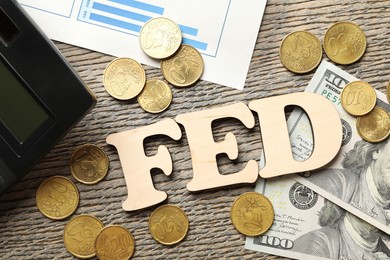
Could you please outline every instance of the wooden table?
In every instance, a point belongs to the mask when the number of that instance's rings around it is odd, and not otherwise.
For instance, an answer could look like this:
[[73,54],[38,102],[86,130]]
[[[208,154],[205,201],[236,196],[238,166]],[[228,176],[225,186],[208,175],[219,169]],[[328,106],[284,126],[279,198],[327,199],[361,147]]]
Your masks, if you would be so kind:
[[[340,67],[353,75],[372,84],[375,88],[383,92],[390,78],[390,1],[281,1],[269,0],[258,36],[244,90],[240,91],[202,80],[188,89],[172,88],[174,99],[168,110],[156,115],[144,112],[135,100],[123,102],[112,98],[103,88],[102,73],[106,66],[114,57],[62,43],[55,43],[62,53],[96,95],[98,101],[96,107],[43,158],[29,173],[0,198],[0,259],[73,259],[63,244],[63,229],[69,219],[54,221],[43,216],[36,207],[35,192],[42,181],[53,175],[62,175],[74,180],[80,192],[80,205],[73,215],[90,214],[100,218],[105,225],[114,224],[124,225],[134,234],[136,247],[133,259],[277,259],[281,258],[244,249],[245,236],[239,234],[231,224],[229,213],[233,200],[241,194],[254,189],[254,185],[244,186],[190,194],[185,185],[192,179],[192,167],[188,143],[184,131],[181,141],[174,141],[168,138],[150,138],[146,140],[146,150],[149,155],[155,154],[159,144],[165,144],[171,153],[173,162],[173,174],[168,177],[158,171],[152,172],[156,189],[166,191],[168,195],[168,202],[182,207],[189,217],[190,229],[184,241],[174,246],[165,246],[158,243],[151,237],[148,228],[148,219],[155,207],[133,212],[122,211],[121,203],[126,197],[126,186],[117,151],[105,142],[107,135],[157,122],[165,118],[173,118],[178,114],[226,105],[241,101],[245,103],[256,99],[303,91],[315,72],[302,75],[293,74],[285,69],[279,59],[279,46],[284,36],[293,31],[304,30],[312,32],[322,40],[325,31],[332,23],[345,20],[356,22],[366,33],[368,45],[365,55],[356,64]],[[259,132],[259,123],[257,117],[255,129],[249,131],[235,120],[220,120],[213,125],[216,140],[221,140],[227,132],[233,132],[237,137],[239,148],[239,158],[232,163],[226,156],[217,157],[220,171],[225,174],[237,172],[251,159],[259,160],[262,144]],[[90,186],[79,183],[70,175],[69,158],[76,147],[85,143],[97,144],[109,155],[110,167],[107,177],[100,183]],[[147,77],[163,77],[159,69],[145,66]],[[323,59],[329,60],[324,53]],[[226,74],[235,72],[227,70]]]

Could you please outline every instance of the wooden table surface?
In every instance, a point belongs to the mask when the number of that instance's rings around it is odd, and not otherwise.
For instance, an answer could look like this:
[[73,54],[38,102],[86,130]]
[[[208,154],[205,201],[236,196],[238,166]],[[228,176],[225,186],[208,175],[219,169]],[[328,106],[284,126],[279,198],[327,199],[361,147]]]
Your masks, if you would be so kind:
[[[165,144],[171,153],[173,162],[173,173],[168,177],[156,170],[152,174],[156,189],[167,192],[169,198],[163,203],[171,203],[183,208],[189,217],[190,229],[184,241],[174,246],[165,246],[158,243],[151,237],[148,228],[149,216],[157,206],[134,212],[124,212],[120,204],[126,197],[127,189],[116,149],[106,144],[105,139],[109,134],[148,125],[184,113],[222,106],[240,101],[245,103],[257,99],[303,91],[315,72],[302,75],[293,74],[285,69],[279,59],[279,46],[284,36],[293,31],[304,30],[312,32],[322,40],[326,29],[333,23],[345,20],[357,23],[366,33],[368,46],[363,58],[355,64],[340,67],[356,77],[370,83],[377,89],[383,92],[390,79],[390,1],[306,1],[268,0],[243,92],[202,80],[194,86],[186,89],[172,88],[174,99],[168,110],[160,114],[150,114],[142,110],[136,100],[123,102],[112,98],[103,88],[102,73],[106,66],[114,57],[62,43],[55,43],[65,57],[95,94],[98,101],[96,107],[47,154],[29,173],[0,198],[0,259],[73,259],[63,244],[63,230],[69,219],[55,221],[44,217],[36,207],[35,192],[42,181],[53,175],[62,175],[68,177],[76,183],[80,193],[80,204],[73,216],[88,214],[98,217],[105,225],[120,224],[129,229],[135,238],[136,247],[133,259],[278,259],[282,258],[244,249],[245,237],[237,232],[231,223],[229,214],[232,203],[236,197],[243,193],[254,189],[254,185],[227,188],[199,193],[190,193],[185,186],[192,178],[192,166],[188,143],[184,130],[181,141],[174,141],[168,138],[146,138],[146,153],[153,156],[159,144]],[[246,129],[235,120],[220,120],[213,124],[216,141],[221,140],[227,132],[233,132],[237,138],[239,149],[239,158],[233,162],[225,156],[218,156],[219,172],[226,174],[240,171],[251,158],[259,161],[262,144],[259,132],[259,123],[256,116],[256,127],[252,130]],[[84,185],[75,180],[69,171],[69,159],[75,148],[85,143],[97,144],[107,153],[110,161],[109,173],[104,180],[95,185]],[[159,69],[145,66],[147,77],[163,77]],[[235,72],[226,70],[226,75]],[[323,59],[328,60],[324,53]]]

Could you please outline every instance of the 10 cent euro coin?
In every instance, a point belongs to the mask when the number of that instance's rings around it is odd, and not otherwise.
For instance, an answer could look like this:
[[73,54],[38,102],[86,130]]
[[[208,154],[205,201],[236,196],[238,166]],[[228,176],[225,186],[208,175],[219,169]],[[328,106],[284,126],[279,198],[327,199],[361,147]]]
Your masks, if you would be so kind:
[[369,84],[363,81],[354,81],[347,84],[344,88],[341,93],[341,104],[345,111],[354,116],[361,116],[369,113],[375,106],[377,97],[374,88]]
[[306,73],[311,71],[317,67],[320,63],[322,58],[322,48],[320,40],[316,36],[311,33],[304,31],[297,31],[289,34],[284,38],[281,44],[279,49],[279,53],[280,59],[283,65],[289,70],[296,73]]
[[146,111],[150,113],[158,113],[162,112],[168,108],[172,101],[173,95],[171,90],[167,83],[161,80],[156,78],[148,79],[142,92],[138,95],[137,100],[140,106]]
[[268,198],[261,194],[256,192],[248,192],[239,196],[234,202],[231,208],[230,215],[232,223],[237,230],[241,233],[247,236],[256,236],[260,235],[264,233],[272,226],[274,219],[274,212],[272,204]]
[[90,144],[86,144],[79,147],[75,150],[71,156],[70,161],[70,170],[75,179],[85,184],[93,184],[97,183],[103,179],[107,175],[109,167],[109,161],[108,157],[104,151],[99,147],[95,145]]

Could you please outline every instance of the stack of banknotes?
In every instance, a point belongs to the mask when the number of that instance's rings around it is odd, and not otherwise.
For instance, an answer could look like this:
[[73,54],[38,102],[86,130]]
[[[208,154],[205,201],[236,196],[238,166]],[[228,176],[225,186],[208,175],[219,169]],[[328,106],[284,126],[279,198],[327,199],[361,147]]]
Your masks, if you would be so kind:
[[[379,143],[370,143],[363,140],[359,135],[356,128],[356,118],[345,112],[341,105],[340,94],[343,88],[347,83],[358,80],[351,75],[326,61],[322,61],[305,91],[317,93],[325,97],[336,106],[342,120],[343,132],[342,146],[336,158],[328,165],[322,169],[310,172],[270,179],[259,179],[256,185],[256,191],[268,197],[274,205],[275,219],[271,228],[263,235],[256,237],[247,237],[245,247],[248,249],[296,259],[390,259],[390,210],[390,146],[389,139]],[[309,119],[301,109],[295,108],[287,120],[293,155],[296,160],[304,160],[310,157],[314,144]],[[377,101],[376,105],[390,112],[390,106],[386,100],[386,95],[377,91]],[[260,169],[265,165],[264,156],[260,161]]]

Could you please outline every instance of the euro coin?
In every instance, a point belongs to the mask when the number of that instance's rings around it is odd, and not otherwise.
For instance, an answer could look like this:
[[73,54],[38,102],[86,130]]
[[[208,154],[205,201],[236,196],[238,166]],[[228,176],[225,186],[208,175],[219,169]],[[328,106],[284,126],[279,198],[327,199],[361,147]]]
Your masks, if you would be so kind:
[[176,53],[171,58],[165,59],[161,61],[161,68],[164,78],[170,83],[175,86],[180,87],[187,87],[192,85],[199,80],[203,72],[204,66],[203,58],[197,49],[189,45],[183,44]]
[[279,51],[279,56],[282,63],[287,69],[295,73],[303,74],[309,72],[313,70],[318,66],[322,59],[322,48],[320,40],[316,36],[311,33],[304,31],[297,31],[289,34],[284,38],[280,46]]
[[189,221],[186,214],[182,209],[177,206],[169,204],[161,206],[154,210],[149,219],[149,229],[152,236],[155,240],[162,244],[167,245],[173,245],[178,243],[184,239],[188,231],[189,227]]
[[134,238],[133,237],[129,230],[122,226],[116,225],[111,225],[102,229],[96,238],[95,242],[95,246],[96,254],[100,260],[109,260],[113,259],[118,260],[125,260],[130,259],[134,252],[135,246]]
[[144,69],[141,64],[134,60],[130,58],[117,58],[108,64],[103,74],[103,83],[106,90],[111,96],[117,99],[122,100],[128,100],[133,98],[137,96],[142,90],[145,84],[146,80],[146,74]]
[[390,104],[390,80],[387,86],[387,99]]
[[259,193],[255,192],[248,192],[239,196],[234,202],[231,208],[230,215],[232,223],[237,230],[241,233],[247,236],[256,236],[260,235],[264,233],[272,226],[274,218],[274,212],[272,204],[268,198]]
[[72,181],[65,177],[61,176],[53,176],[43,181],[37,190],[36,195],[36,203],[38,208],[42,214],[51,219],[57,220],[64,219],[74,213],[78,206],[79,202],[79,192],[76,186]]
[[162,59],[167,58],[173,55],[179,48],[181,44],[182,40],[182,33],[180,27],[176,23],[171,20],[167,18],[161,17],[156,17],[158,18],[153,18],[148,21],[144,25],[141,29],[139,38],[140,42],[141,49],[149,56],[156,59]]
[[360,116],[364,115],[368,113],[375,107],[376,101],[376,93],[373,87],[369,84],[365,82],[361,81],[355,81],[347,84],[344,88],[341,93],[341,104],[345,111],[354,116]]
[[98,234],[104,226],[102,222],[98,218],[88,215],[80,215],[73,218],[66,224],[63,237],[65,246],[70,253],[76,257],[84,259],[94,257],[95,255],[95,240]]
[[357,25],[351,22],[339,22],[334,24],[326,31],[323,44],[325,52],[329,59],[336,63],[345,65],[353,63],[359,60],[363,55],[366,49],[367,42],[366,41],[366,37],[364,31]]
[[356,127],[359,134],[363,139],[369,142],[380,142],[384,140],[389,136],[390,132],[390,117],[389,112],[378,106],[376,106],[371,112],[363,116],[357,118]]
[[167,109],[171,102],[173,97],[172,92],[168,84],[161,80],[154,78],[147,80],[146,84],[143,90],[137,98],[139,105],[146,111],[150,113],[158,113],[162,112]]
[[109,160],[107,155],[102,149],[95,145],[90,144],[86,144],[79,147],[75,150],[71,156],[70,161],[70,170],[75,179],[85,184],[93,184],[97,183],[103,179],[107,175],[109,167]]

